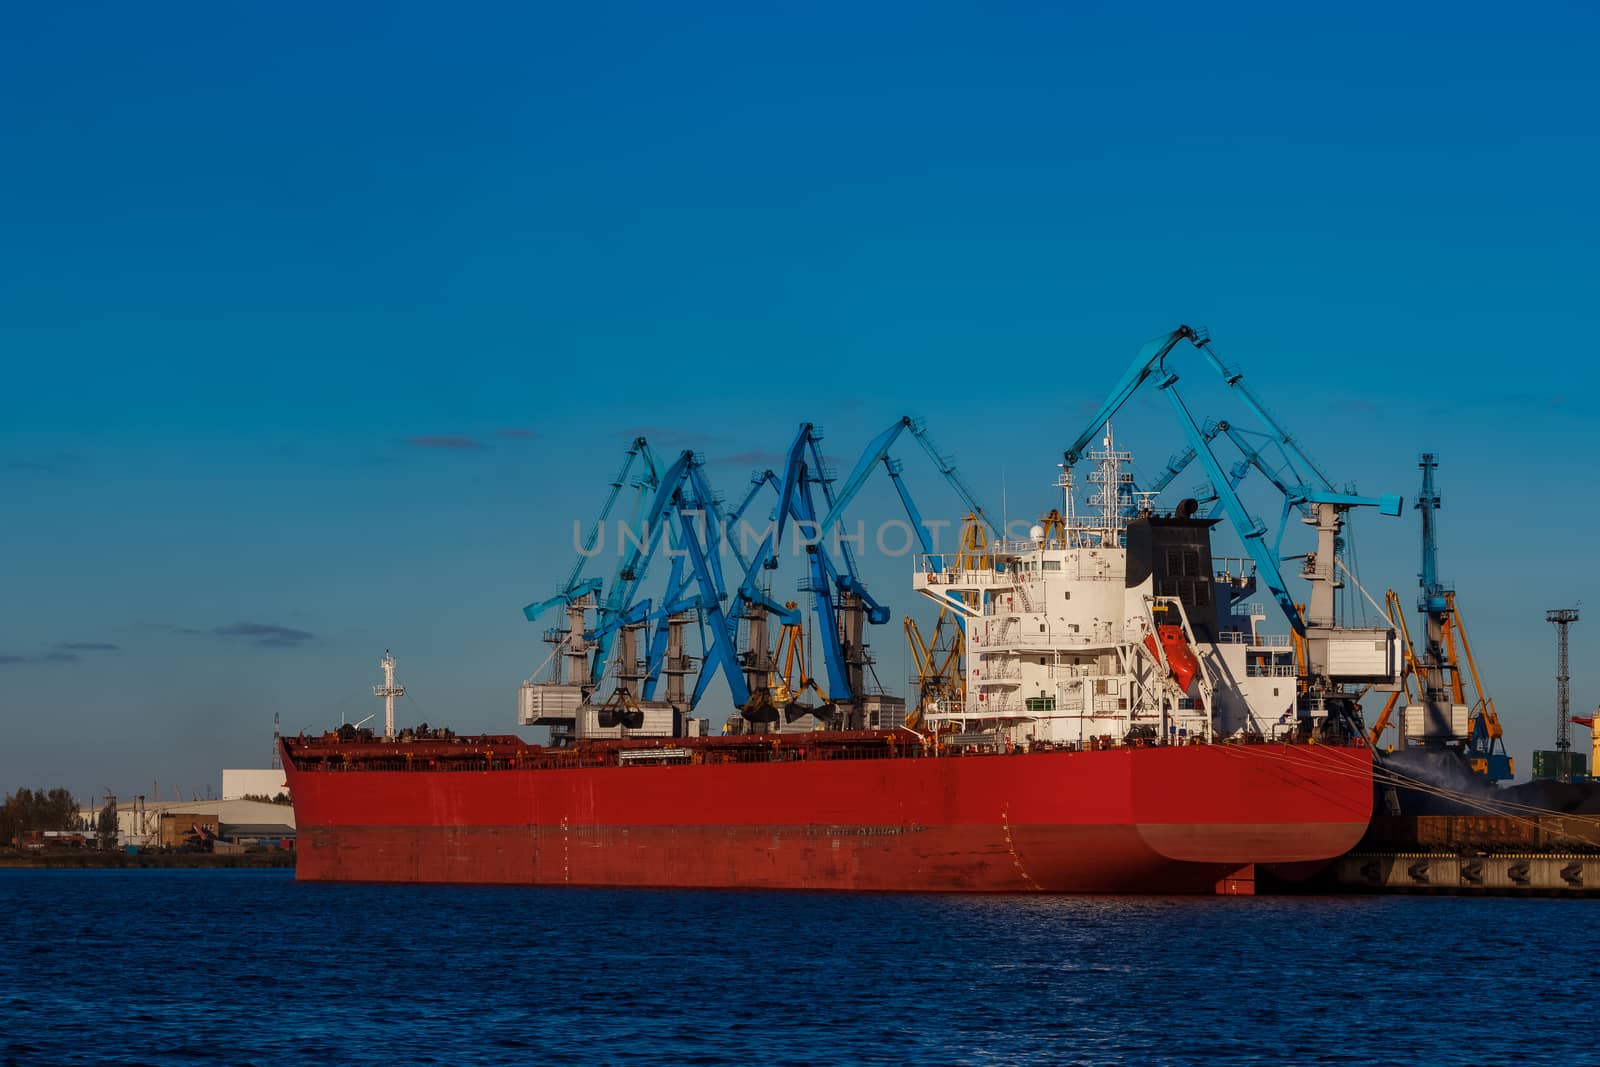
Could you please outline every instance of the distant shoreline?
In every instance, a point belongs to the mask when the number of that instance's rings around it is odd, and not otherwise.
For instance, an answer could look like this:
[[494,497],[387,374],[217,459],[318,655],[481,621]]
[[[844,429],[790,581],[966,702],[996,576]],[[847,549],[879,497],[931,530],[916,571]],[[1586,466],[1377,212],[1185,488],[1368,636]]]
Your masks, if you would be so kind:
[[42,853],[31,853],[10,849],[0,850],[0,869],[292,869],[295,865],[295,852],[291,850],[273,850],[227,854],[163,852],[141,852],[132,854],[122,851],[77,850]]

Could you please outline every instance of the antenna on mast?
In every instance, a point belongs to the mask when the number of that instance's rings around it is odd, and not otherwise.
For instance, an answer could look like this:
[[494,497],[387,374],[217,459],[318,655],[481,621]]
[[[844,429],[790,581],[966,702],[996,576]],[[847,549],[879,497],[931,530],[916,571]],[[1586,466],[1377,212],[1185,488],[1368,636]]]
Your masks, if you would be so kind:
[[391,742],[395,738],[394,715],[394,703],[396,698],[405,694],[406,690],[403,685],[396,685],[395,680],[396,659],[387,649],[379,664],[384,674],[384,684],[373,686],[374,696],[383,698],[385,702],[385,726],[384,739]]
[[272,754],[270,768],[274,770],[282,769],[280,749],[280,727],[279,714],[274,712],[274,726]]
[[1101,451],[1092,451],[1087,455],[1098,464],[1088,480],[1099,487],[1089,500],[1090,506],[1100,508],[1100,526],[1092,527],[1099,535],[1100,544],[1104,547],[1118,547],[1127,523],[1125,503],[1127,496],[1124,490],[1132,484],[1132,475],[1121,468],[1132,461],[1132,453],[1117,450],[1111,423],[1106,421]]

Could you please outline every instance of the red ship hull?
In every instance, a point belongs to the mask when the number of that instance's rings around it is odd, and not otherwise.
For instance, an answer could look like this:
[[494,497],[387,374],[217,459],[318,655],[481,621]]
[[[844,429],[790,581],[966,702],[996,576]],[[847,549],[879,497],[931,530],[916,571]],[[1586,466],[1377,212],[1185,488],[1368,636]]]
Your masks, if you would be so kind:
[[[397,762],[348,754],[340,767],[305,759],[304,742],[285,741],[285,762],[299,827],[297,877],[305,880],[847,890],[1152,893],[1251,892],[1256,865],[1301,866],[1329,860],[1351,849],[1368,827],[1372,800],[1372,757],[1366,749],[1311,745],[1209,745],[909,758],[787,758],[780,761],[667,765],[617,765],[571,766],[497,756],[479,768],[430,769],[426,760]],[[346,747],[396,753],[394,744]]]

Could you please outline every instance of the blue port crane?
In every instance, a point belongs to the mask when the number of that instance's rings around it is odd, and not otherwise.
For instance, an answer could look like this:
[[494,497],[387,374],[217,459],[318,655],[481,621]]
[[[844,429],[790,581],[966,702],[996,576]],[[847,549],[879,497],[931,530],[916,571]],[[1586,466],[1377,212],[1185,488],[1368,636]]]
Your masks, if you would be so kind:
[[[1190,446],[1170,456],[1164,468],[1152,482],[1147,490],[1140,491],[1137,486],[1133,486],[1133,495],[1137,496],[1143,493],[1158,495],[1162,492],[1193,462],[1197,455],[1195,448]],[[1202,426],[1202,439],[1209,444],[1219,434],[1227,430],[1229,426],[1228,422],[1208,419]]]
[[[883,464],[925,552],[934,548],[891,446],[902,432],[909,432],[974,515],[988,516],[949,458],[939,451],[919,421],[905,417],[873,439],[841,489],[821,450],[822,432],[815,423],[801,423],[779,470],[756,470],[731,511],[708,481],[703,457],[686,450],[664,465],[643,437],[634,438],[567,580],[555,595],[524,607],[530,621],[559,605],[586,607],[595,613],[581,635],[590,648],[585,692],[597,691],[609,671],[619,677],[619,690],[607,704],[621,714],[628,699],[652,700],[666,667],[673,623],[691,611],[700,628],[700,667],[689,706],[696,706],[717,674],[726,677],[735,706],[747,709],[761,702],[769,678],[766,617],[782,626],[792,665],[803,620],[795,602],[774,600],[768,588],[783,549],[790,546],[806,560],[801,589],[810,593],[817,622],[815,640],[823,662],[829,704],[848,705],[862,696],[862,670],[867,661],[862,623],[880,625],[890,620],[890,609],[870,595],[849,537],[829,538],[876,464]],[[596,555],[618,503],[630,487],[635,492],[631,515],[617,521],[617,561],[609,581],[583,575],[586,563]],[[768,488],[776,499],[769,522],[754,553],[748,552],[742,535],[745,517]],[[618,635],[646,630],[644,663],[615,663]],[[641,597],[656,558],[665,554],[671,569],[656,599]],[[723,570],[726,550],[740,571],[731,599]],[[748,648],[739,646],[740,621],[750,623]],[[635,638],[621,642],[632,658]]]
[[[1208,333],[1183,325],[1156,342],[1153,353],[1141,351],[1064,453],[1064,466],[1070,470],[1103,427],[1145,383],[1151,382],[1166,398],[1192,451],[1218,494],[1220,504],[1257,567],[1258,577],[1267,587],[1294,632],[1305,637],[1308,623],[1326,628],[1333,625],[1333,546],[1342,512],[1355,507],[1372,507],[1387,516],[1399,516],[1402,502],[1398,496],[1368,497],[1338,492],[1326,474],[1275,417],[1244,380],[1242,372],[1223,361],[1215,351]],[[1297,474],[1296,484],[1288,484],[1276,470],[1271,476],[1285,495],[1285,518],[1290,507],[1310,507],[1317,512],[1319,532],[1327,555],[1319,571],[1305,573],[1315,583],[1309,613],[1304,617],[1290,594],[1282,572],[1281,541],[1285,523],[1280,523],[1278,545],[1266,545],[1266,526],[1249,512],[1213,449],[1200,422],[1193,416],[1176,387],[1180,377],[1166,364],[1169,356],[1185,341],[1202,354],[1232,393],[1241,397],[1254,416],[1269,427],[1271,439],[1292,462],[1283,469]]]
[[[748,620],[750,646],[740,656],[748,675],[743,701],[735,691],[735,704],[748,711],[772,712],[765,682],[772,676],[765,622],[770,615],[787,631],[801,627],[802,618],[795,602],[774,600],[767,587],[769,574],[779,568],[779,553],[791,534],[795,553],[805,555],[807,574],[802,587],[812,594],[818,623],[815,632],[821,650],[831,704],[850,704],[858,695],[851,679],[849,658],[841,632],[837,592],[844,591],[862,596],[854,555],[843,545],[837,564],[826,550],[813,489],[820,486],[827,500],[832,498],[831,479],[820,449],[821,431],[814,423],[802,422],[786,453],[782,473],[776,476],[778,499],[761,542],[751,558],[735,598],[735,616]],[[870,615],[887,619],[889,610],[873,601],[862,599]]]
[[871,439],[841,485],[821,451],[822,432],[814,423],[802,423],[788,450],[782,472],[772,478],[778,497],[767,532],[748,564],[736,596],[734,615],[750,623],[749,647],[742,652],[753,704],[764,704],[763,680],[776,677],[768,661],[765,626],[769,617],[781,626],[791,649],[801,616],[794,602],[775,599],[765,587],[784,546],[792,541],[795,553],[805,553],[807,574],[800,587],[811,594],[817,622],[814,636],[822,658],[829,704],[852,706],[863,696],[864,672],[868,662],[863,623],[876,626],[889,622],[892,611],[872,595],[863,577],[852,538],[840,532],[847,511],[877,467],[885,469],[924,553],[936,551],[929,530],[905,480],[903,465],[890,451],[902,433],[909,433],[970,511],[992,526],[986,510],[960,475],[953,460],[939,450],[921,421],[905,416]]
[[882,462],[892,480],[918,536],[928,545],[927,530],[901,479],[902,466],[890,456],[889,450],[901,434],[908,431],[971,513],[999,538],[1002,533],[957,470],[953,458],[939,450],[921,420],[905,415],[875,437],[866,447],[822,520],[822,531],[830,531],[842,520],[844,512],[860,491],[877,465]]
[[[595,522],[590,528],[578,557],[560,590],[544,600],[528,604],[522,611],[529,622],[536,621],[546,611],[558,605],[570,605],[586,596],[598,594],[605,586],[601,578],[582,579],[581,575],[588,561],[597,554],[597,543],[604,538],[605,525],[624,487],[631,484],[637,491],[639,501],[659,486],[659,466],[646,438],[637,435],[626,449],[623,463],[610,483],[610,491]],[[641,471],[636,481],[630,482],[630,474],[636,462],[640,463]]]
[[[631,442],[599,514],[586,537],[577,560],[559,592],[524,608],[524,616],[533,622],[552,607],[580,605],[595,610],[594,621],[581,633],[584,640],[592,643],[585,692],[597,690],[608,671],[632,678],[635,664],[613,664],[617,633],[639,626],[650,627],[643,676],[627,698],[652,699],[664,668],[673,620],[691,611],[701,626],[703,656],[694,699],[696,703],[714,674],[726,666],[731,639],[721,605],[727,599],[722,557],[726,532],[774,478],[771,471],[757,473],[731,516],[723,511],[723,497],[708,483],[703,456],[685,450],[664,467],[642,435]],[[627,487],[636,492],[630,518],[617,520],[615,543],[617,562],[610,581],[582,575],[587,561],[601,554],[608,521]],[[672,570],[657,608],[650,599],[637,599],[654,559],[663,552],[672,559]],[[726,547],[741,565],[744,557],[737,542],[727,538]],[[728,677],[736,688],[742,681],[736,670]],[[560,639],[560,631],[552,631],[552,640]]]

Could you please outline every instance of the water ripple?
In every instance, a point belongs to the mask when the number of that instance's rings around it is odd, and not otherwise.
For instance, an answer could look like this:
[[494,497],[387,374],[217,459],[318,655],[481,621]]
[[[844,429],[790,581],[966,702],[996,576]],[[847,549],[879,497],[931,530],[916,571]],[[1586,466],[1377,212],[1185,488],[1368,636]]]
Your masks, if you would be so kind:
[[[766,1064],[867,1063],[1254,1064],[1531,1062],[1515,1027],[1477,1027],[1466,1044],[1442,1005],[1478,1005],[1507,1020],[1542,1018],[1566,988],[1561,967],[1522,965],[1532,944],[1593,944],[1600,913],[1587,901],[1436,898],[1183,899],[809,894],[299,885],[281,871],[0,871],[0,1063],[22,1067],[99,1063],[362,1064]],[[1591,1046],[1581,1026],[1545,1029],[1535,1051],[1555,1062],[1587,1062]]]

